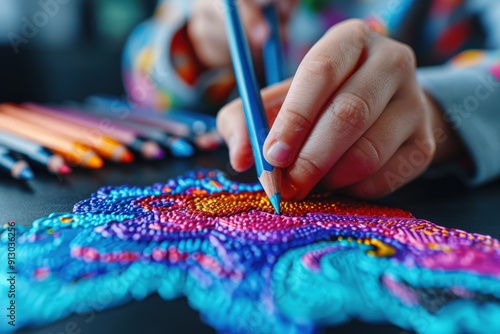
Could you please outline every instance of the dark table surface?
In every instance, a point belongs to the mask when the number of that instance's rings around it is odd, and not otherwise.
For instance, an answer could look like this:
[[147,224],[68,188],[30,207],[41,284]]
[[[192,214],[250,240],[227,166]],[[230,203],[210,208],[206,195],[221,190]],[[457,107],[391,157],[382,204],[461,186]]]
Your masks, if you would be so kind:
[[[228,167],[227,154],[223,151],[218,152],[201,154],[189,159],[169,159],[158,162],[139,162],[129,165],[109,164],[99,171],[75,170],[73,174],[61,178],[41,172],[37,172],[37,179],[25,184],[0,176],[0,220],[2,224],[13,219],[19,224],[28,225],[37,218],[45,216],[53,212],[70,212],[75,203],[87,198],[101,186],[127,184],[144,186],[163,181],[195,168],[219,169],[225,171],[232,180],[254,183],[256,179],[252,171],[238,175]],[[426,219],[443,226],[463,229],[467,231],[491,235],[496,238],[500,238],[500,181],[473,190],[468,189],[452,178],[436,180],[419,180],[396,193],[378,202],[382,204],[401,208],[412,212],[416,217]],[[191,309],[185,299],[165,302],[155,294],[139,302],[132,302],[124,306],[98,313],[91,319],[87,316],[76,315],[43,328],[19,331],[20,333],[45,334],[59,334],[68,332],[68,323],[71,330],[76,322],[79,334],[122,333],[210,333],[214,331],[201,321],[197,312]],[[326,331],[334,333],[365,333],[403,334],[407,332],[390,325],[372,325],[353,322]]]

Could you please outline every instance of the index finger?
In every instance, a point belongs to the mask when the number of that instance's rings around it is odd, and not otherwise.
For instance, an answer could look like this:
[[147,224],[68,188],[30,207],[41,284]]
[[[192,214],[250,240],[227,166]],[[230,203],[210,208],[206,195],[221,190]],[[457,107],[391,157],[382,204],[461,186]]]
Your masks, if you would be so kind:
[[291,165],[323,108],[335,92],[356,68],[362,57],[365,48],[373,31],[361,20],[349,20],[332,27],[307,54],[298,69],[282,107],[272,127],[264,145],[265,157],[268,162],[277,167],[286,167]]

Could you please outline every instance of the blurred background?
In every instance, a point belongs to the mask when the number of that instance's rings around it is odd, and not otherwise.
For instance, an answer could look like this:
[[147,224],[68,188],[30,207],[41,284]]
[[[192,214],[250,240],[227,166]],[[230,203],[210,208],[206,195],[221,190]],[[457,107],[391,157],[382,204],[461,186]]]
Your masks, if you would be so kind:
[[81,101],[90,94],[103,94],[122,95],[124,91],[121,80],[121,51],[129,33],[139,22],[151,16],[156,5],[157,0],[0,0],[0,102],[22,102],[26,101],[43,102],[59,102],[67,100]]

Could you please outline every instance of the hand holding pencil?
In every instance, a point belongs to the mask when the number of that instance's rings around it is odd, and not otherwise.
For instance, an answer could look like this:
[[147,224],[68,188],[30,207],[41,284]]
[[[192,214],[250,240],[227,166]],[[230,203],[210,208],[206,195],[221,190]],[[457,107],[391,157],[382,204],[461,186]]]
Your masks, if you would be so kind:
[[[365,199],[377,198],[391,193],[419,176],[433,163],[452,161],[464,154],[465,150],[450,124],[446,122],[440,107],[424,90],[417,80],[415,55],[410,47],[373,31],[370,25],[360,20],[346,20],[332,27],[306,54],[293,78],[264,89],[262,93],[264,104],[272,126],[263,149],[265,157],[273,166],[283,168],[282,196],[289,200],[301,200],[317,186]],[[237,170],[248,168],[252,161],[249,152],[242,101],[233,102],[224,108],[219,115],[219,130],[228,143],[233,167]],[[404,161],[418,161],[406,172],[400,172]]]

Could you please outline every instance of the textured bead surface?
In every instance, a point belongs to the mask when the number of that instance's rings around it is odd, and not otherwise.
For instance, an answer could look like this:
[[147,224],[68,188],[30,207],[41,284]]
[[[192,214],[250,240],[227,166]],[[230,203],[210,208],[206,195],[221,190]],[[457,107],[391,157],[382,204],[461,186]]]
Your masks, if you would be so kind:
[[[408,212],[324,194],[312,196],[301,202],[282,202],[282,215],[276,215],[260,186],[234,183],[216,171],[193,171],[174,179],[147,187],[120,186],[102,188],[88,199],[76,204],[72,213],[53,214],[35,221],[32,227],[18,232],[17,259],[18,281],[18,326],[45,324],[75,312],[100,310],[157,292],[166,300],[185,295],[207,322],[222,332],[275,333],[313,333],[318,327],[337,324],[353,317],[367,321],[386,321],[420,333],[500,333],[500,242],[491,237],[438,226],[428,221],[415,218]],[[7,284],[0,281],[0,295],[6,295]],[[2,231],[0,247],[6,248],[6,232]],[[6,255],[0,251],[0,265],[6,264]],[[5,322],[0,322],[0,332],[6,331]]]

